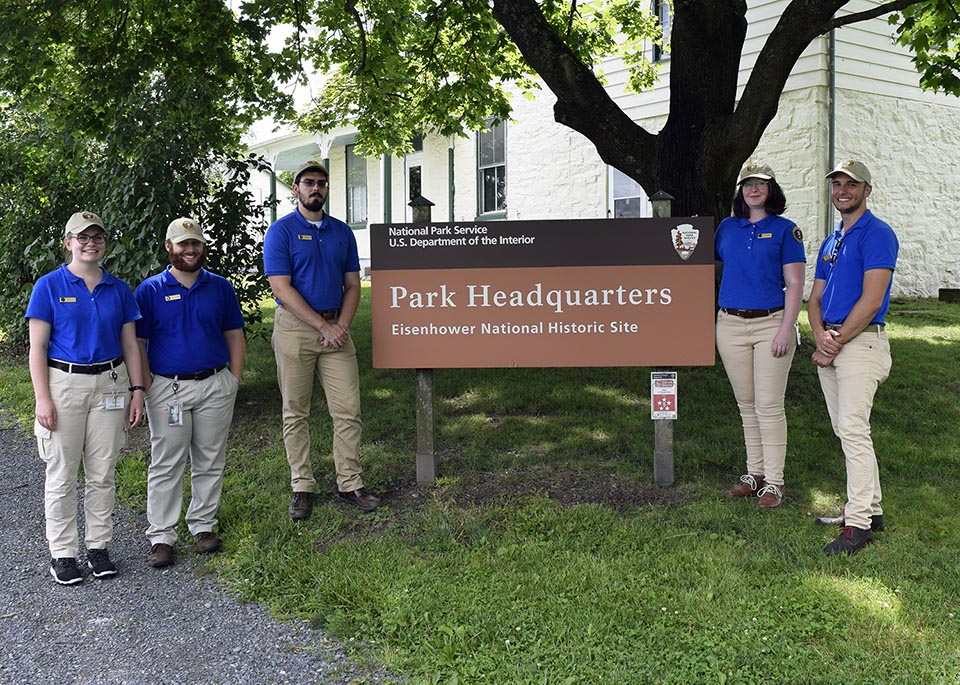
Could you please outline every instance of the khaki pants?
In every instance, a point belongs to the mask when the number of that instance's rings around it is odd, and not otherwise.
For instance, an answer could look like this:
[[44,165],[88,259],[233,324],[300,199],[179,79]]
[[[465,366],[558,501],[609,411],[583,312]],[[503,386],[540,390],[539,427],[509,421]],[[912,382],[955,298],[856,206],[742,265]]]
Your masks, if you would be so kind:
[[[85,528],[85,545],[88,550],[105,548],[112,538],[115,497],[115,467],[126,438],[130,395],[128,391],[129,381],[125,365],[121,364],[113,370],[96,375],[72,374],[49,367],[49,386],[57,417],[56,429],[51,431],[36,423],[34,428],[40,456],[46,466],[44,505],[48,545],[52,558],[77,557],[79,549],[77,498],[77,481],[79,466],[83,464],[85,485],[84,498]],[[114,391],[124,398],[124,409],[104,410],[104,394]]]
[[[228,433],[232,419],[239,383],[229,370],[225,369],[203,380],[178,380],[176,393],[173,379],[155,375],[146,399],[151,438],[151,462],[148,474],[147,507],[148,528],[146,534],[152,544],[162,543],[174,546],[177,539],[176,526],[181,513],[183,496],[183,476],[188,458],[191,466],[191,499],[186,515],[186,522],[191,535],[213,531],[222,490]],[[170,404],[179,404],[183,425],[169,425]]]
[[329,350],[320,346],[320,333],[281,307],[277,307],[272,342],[276,357],[278,382],[282,398],[283,436],[287,457],[291,470],[291,486],[294,492],[312,492],[316,484],[311,463],[309,415],[313,392],[313,379],[315,372],[319,377],[333,424],[333,456],[339,491],[348,492],[363,487],[359,457],[361,426],[359,375],[355,348],[351,338],[341,350]]
[[879,385],[888,377],[892,364],[887,334],[882,331],[863,332],[843,345],[832,366],[819,369],[819,377],[834,432],[840,440],[844,454],[847,478],[847,502],[845,508],[846,523],[857,528],[870,529],[870,515],[882,514],[881,502],[882,496],[878,465],[872,441],[870,419],[874,397]]
[[749,474],[762,475],[767,483],[783,487],[784,481],[784,469],[787,439],[787,425],[784,408],[784,398],[789,372],[796,348],[796,338],[791,335],[790,351],[778,359],[771,354],[771,343],[783,323],[783,311],[764,317],[745,319],[719,310],[717,317],[716,334],[717,347],[732,387],[741,414],[746,452],[746,467]]

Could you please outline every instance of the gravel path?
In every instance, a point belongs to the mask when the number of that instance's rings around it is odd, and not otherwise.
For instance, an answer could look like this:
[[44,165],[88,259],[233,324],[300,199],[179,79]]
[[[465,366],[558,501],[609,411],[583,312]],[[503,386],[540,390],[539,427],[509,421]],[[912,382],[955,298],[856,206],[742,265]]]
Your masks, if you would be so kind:
[[[198,574],[202,567],[195,555],[183,549],[176,565],[159,571],[146,565],[145,517],[118,507],[110,553],[120,572],[116,578],[99,580],[89,576],[78,586],[65,587],[55,584],[48,572],[49,556],[44,535],[43,500],[43,469],[33,440],[0,409],[0,550],[0,683],[23,685],[111,685],[151,683],[218,684],[319,683],[394,683],[397,679],[348,660],[339,644],[301,622],[277,622],[257,605],[239,603]],[[78,562],[87,572],[83,550]]]

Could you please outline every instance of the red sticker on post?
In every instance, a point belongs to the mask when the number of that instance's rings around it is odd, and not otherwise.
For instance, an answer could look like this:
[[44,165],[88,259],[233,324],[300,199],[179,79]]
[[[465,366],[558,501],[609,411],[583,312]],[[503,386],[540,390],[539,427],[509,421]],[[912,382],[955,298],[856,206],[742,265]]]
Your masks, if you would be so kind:
[[669,419],[674,420],[678,418],[677,411],[677,372],[651,372],[651,419]]

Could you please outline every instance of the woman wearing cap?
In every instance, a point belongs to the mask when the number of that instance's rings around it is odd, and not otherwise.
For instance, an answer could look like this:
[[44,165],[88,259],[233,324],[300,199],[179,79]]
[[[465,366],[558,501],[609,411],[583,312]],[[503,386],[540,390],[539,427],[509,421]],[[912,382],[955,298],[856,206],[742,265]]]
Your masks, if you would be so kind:
[[27,308],[30,341],[29,364],[36,402],[35,430],[41,459],[46,463],[45,494],[46,534],[52,558],[50,572],[57,584],[72,585],[83,581],[76,560],[79,551],[76,487],[79,464],[83,464],[85,483],[84,503],[87,562],[95,577],[109,577],[117,573],[105,547],[112,537],[112,518],[115,496],[114,469],[128,429],[138,424],[143,414],[143,388],[134,320],[141,318],[129,286],[104,270],[99,263],[105,252],[105,234],[101,218],[90,212],[77,212],[67,222],[63,241],[70,256],[68,262],[37,280]]
[[729,495],[735,497],[758,497],[759,509],[775,509],[781,505],[784,491],[783,477],[787,437],[784,398],[788,374],[797,344],[796,320],[800,309],[803,286],[805,254],[802,231],[782,215],[787,201],[770,167],[761,162],[750,162],[741,170],[733,203],[733,216],[721,221],[715,235],[716,260],[722,263],[716,330],[717,347],[733,389],[742,419],[746,452],[746,473]]

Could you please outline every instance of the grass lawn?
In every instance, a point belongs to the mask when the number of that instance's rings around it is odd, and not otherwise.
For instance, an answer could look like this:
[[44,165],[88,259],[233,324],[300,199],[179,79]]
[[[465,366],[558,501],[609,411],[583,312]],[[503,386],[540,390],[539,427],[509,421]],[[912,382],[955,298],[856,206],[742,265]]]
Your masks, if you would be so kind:
[[[415,482],[414,371],[371,369],[368,289],[353,331],[360,355],[364,418],[363,456],[367,486],[384,495],[385,506],[367,515],[334,504],[330,425],[319,390],[314,404],[315,466],[323,493],[310,520],[297,525],[288,519],[289,475],[280,435],[280,405],[268,332],[273,314],[248,340],[249,357],[230,440],[227,475],[220,517],[225,550],[208,562],[229,592],[270,607],[278,617],[300,617],[341,638],[363,658],[374,660],[414,683],[794,683],[881,684],[960,683],[960,305],[927,300],[895,301],[888,318],[894,368],[877,395],[872,424],[884,490],[886,531],[855,557],[826,557],[820,550],[838,531],[813,525],[815,516],[838,514],[845,486],[842,452],[830,428],[808,342],[796,355],[787,395],[789,431],[785,507],[761,513],[753,501],[733,501],[724,494],[745,468],[736,403],[721,367],[679,369],[680,417],[674,426],[677,486],[652,486],[653,426],[649,418],[649,370],[641,368],[436,370],[440,480],[430,489]],[[32,395],[23,351],[8,351],[1,360],[0,402],[32,426]],[[141,428],[119,468],[122,497],[141,509],[145,498],[146,430]]]

